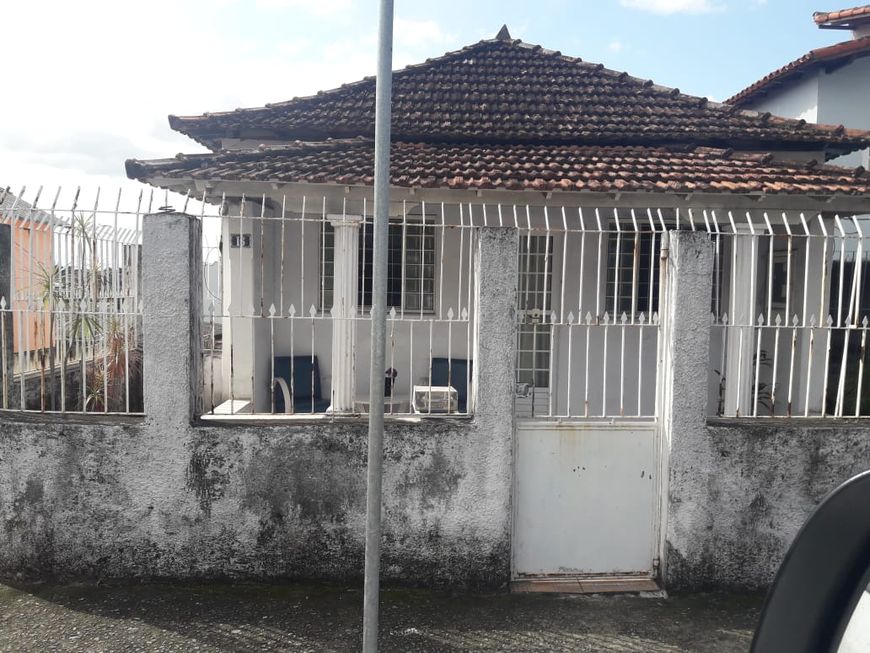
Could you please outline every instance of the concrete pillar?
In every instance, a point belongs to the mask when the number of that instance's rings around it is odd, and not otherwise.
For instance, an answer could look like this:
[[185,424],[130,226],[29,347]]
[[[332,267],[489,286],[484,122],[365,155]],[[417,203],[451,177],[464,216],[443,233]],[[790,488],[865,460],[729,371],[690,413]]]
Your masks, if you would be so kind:
[[[674,548],[682,551],[681,542],[690,541],[706,528],[706,521],[710,516],[705,508],[708,504],[704,494],[705,478],[697,478],[696,469],[711,457],[706,425],[708,408],[708,365],[711,327],[710,312],[713,265],[713,249],[707,232],[673,231],[669,235],[667,277],[661,299],[661,372],[658,387],[661,456],[662,466],[658,477],[664,482],[661,491],[662,536],[660,544],[663,553]],[[661,561],[663,576],[667,579],[667,558]],[[676,502],[678,510],[671,509]]]
[[518,231],[513,228],[492,227],[479,229],[475,267],[475,300],[476,314],[474,338],[472,406],[477,419],[500,415],[512,436],[513,429],[516,347],[516,301],[518,269]]
[[13,345],[12,314],[10,310],[12,305],[11,292],[12,273],[11,258],[12,253],[11,232],[11,225],[0,224],[0,304],[5,301],[5,312],[0,305],[0,342],[0,367],[0,408],[7,408],[11,402],[11,384],[13,361]]
[[725,416],[743,416],[752,414],[752,395],[754,367],[753,360],[756,345],[754,329],[750,325],[754,324],[757,317],[756,307],[757,287],[758,237],[754,235],[742,235],[731,238],[731,290],[728,310],[728,323],[740,327],[728,329],[728,338],[726,343],[724,409]]
[[342,413],[352,412],[354,408],[353,383],[354,368],[353,363],[353,319],[356,315],[358,300],[358,260],[359,232],[363,217],[356,215],[327,215],[334,230],[333,285],[333,304],[331,310],[333,322],[331,381],[331,404],[327,412]]
[[176,426],[189,424],[199,412],[202,385],[200,352],[202,300],[201,281],[202,268],[201,223],[194,216],[178,213],[146,214],[143,223],[143,245],[142,268],[144,408],[149,421]]
[[493,577],[487,580],[494,585],[508,581],[510,577],[511,525],[511,500],[514,468],[513,451],[515,423],[514,403],[516,348],[516,316],[519,231],[513,228],[477,228],[474,288],[474,313],[472,386],[469,395],[474,427],[468,436],[479,441],[466,464],[484,479],[487,493],[477,499],[476,510],[489,517],[478,527],[487,531],[487,537],[498,543],[491,554]]

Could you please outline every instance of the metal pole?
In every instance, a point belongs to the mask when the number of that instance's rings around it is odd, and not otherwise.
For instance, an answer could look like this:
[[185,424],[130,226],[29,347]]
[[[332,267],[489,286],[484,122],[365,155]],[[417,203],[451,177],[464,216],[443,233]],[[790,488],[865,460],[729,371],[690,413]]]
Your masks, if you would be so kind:
[[389,172],[392,73],[393,0],[381,0],[379,18],[379,42],[376,90],[373,255],[369,416],[367,480],[367,504],[363,632],[363,653],[375,653],[378,647],[379,578],[381,533],[383,451],[384,411],[384,381],[385,359],[387,260],[389,207]]

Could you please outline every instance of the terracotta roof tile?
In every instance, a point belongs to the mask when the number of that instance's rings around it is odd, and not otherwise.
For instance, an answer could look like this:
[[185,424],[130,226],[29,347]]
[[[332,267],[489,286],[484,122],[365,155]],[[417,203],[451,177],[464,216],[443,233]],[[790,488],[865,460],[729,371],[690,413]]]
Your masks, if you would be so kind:
[[845,21],[853,21],[857,19],[870,19],[870,5],[866,5],[830,12],[815,12],[813,15],[814,22],[820,26],[825,26],[831,24],[841,23]]
[[831,64],[854,57],[870,55],[870,36],[843,42],[830,46],[813,50],[799,58],[772,72],[728,99],[726,103],[739,107],[743,106],[791,78],[795,76],[809,72],[812,68],[826,64]]
[[[631,145],[691,144],[748,149],[826,149],[833,156],[870,145],[866,132],[835,133],[829,128],[741,111],[594,64],[514,40],[493,39],[478,43],[393,73],[392,137],[402,141],[552,144],[608,144]],[[263,107],[185,117],[170,116],[170,126],[217,150],[223,137],[243,137],[261,140],[323,140],[327,138],[373,137],[375,80],[368,78],[333,90]]]
[[[624,146],[433,144],[396,142],[391,153],[391,184],[400,187],[445,187],[459,189],[493,189],[555,191],[702,192],[794,194],[870,194],[870,179],[862,169],[854,170],[814,163],[780,162],[762,153],[736,153],[726,150],[701,147],[679,148]],[[371,186],[373,182],[373,143],[367,139],[353,139],[316,143],[299,143],[280,148],[183,156],[162,161],[126,161],[128,177],[165,185],[167,180],[233,180],[263,182],[330,183]]]

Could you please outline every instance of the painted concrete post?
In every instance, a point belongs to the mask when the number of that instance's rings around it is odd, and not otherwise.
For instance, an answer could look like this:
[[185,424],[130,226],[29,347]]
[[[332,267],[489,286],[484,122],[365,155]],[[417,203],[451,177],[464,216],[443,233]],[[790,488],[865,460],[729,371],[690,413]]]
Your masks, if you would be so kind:
[[512,432],[515,381],[516,335],[516,302],[518,267],[518,230],[512,228],[489,227],[478,230],[477,256],[475,263],[475,295],[476,317],[474,337],[473,375],[473,387],[475,391],[472,396],[474,413],[478,418],[496,415],[510,416],[510,428]]
[[353,319],[356,315],[358,292],[358,262],[359,232],[363,217],[356,215],[327,215],[334,230],[333,304],[331,310],[333,322],[331,381],[331,404],[327,412],[342,413],[352,412],[354,408],[353,383],[354,366],[353,361],[353,342],[354,328]]
[[0,337],[0,346],[6,350],[0,350],[0,408],[7,408],[10,401],[11,383],[13,361],[12,346],[13,341],[12,322],[12,313],[8,311],[12,307],[11,288],[11,277],[12,273],[11,262],[12,247],[11,242],[11,225],[0,224],[0,304],[5,299],[6,312],[0,312]]
[[200,352],[202,300],[201,283],[202,266],[201,223],[193,216],[180,213],[159,213],[145,216],[143,222],[143,250],[142,263],[144,408],[149,421],[175,425],[188,424],[198,414],[201,401],[202,376]]
[[[659,400],[661,423],[662,468],[660,478],[666,479],[662,494],[662,551],[668,552],[685,540],[690,540],[705,528],[708,513],[705,509],[706,498],[691,491],[702,480],[695,478],[698,466],[709,458],[708,436],[706,427],[708,406],[708,363],[710,347],[713,258],[712,246],[708,233],[685,231],[671,231],[669,237],[666,286],[662,294],[661,329],[662,347],[661,376],[659,382]],[[662,561],[662,575],[668,582],[670,561],[666,556]],[[674,500],[679,502],[679,512],[670,509]]]

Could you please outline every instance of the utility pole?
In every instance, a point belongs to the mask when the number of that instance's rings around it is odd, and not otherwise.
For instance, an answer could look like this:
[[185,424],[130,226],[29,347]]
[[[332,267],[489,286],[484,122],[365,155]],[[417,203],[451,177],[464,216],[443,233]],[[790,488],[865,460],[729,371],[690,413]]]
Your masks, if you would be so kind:
[[369,416],[367,473],[366,532],[364,586],[363,653],[376,653],[378,648],[379,594],[382,500],[384,414],[384,380],[385,360],[387,261],[389,208],[393,21],[393,0],[380,0],[375,123],[373,260]]

